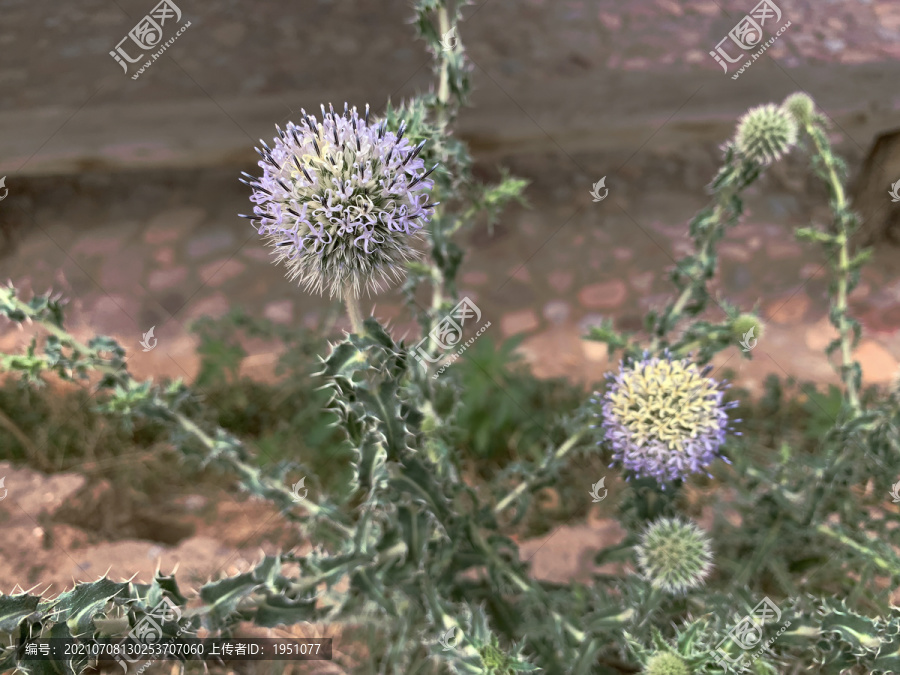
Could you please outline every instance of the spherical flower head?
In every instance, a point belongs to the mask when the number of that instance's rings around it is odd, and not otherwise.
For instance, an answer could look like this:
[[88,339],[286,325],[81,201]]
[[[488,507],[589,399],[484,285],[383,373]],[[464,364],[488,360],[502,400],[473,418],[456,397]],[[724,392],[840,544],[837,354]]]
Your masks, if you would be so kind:
[[681,657],[674,653],[670,652],[660,652],[650,657],[643,671],[644,675],[692,675],[692,671]]
[[738,339],[742,339],[749,331],[753,330],[753,334],[749,336],[758,340],[762,338],[765,330],[764,324],[757,316],[748,313],[739,315],[732,323],[732,329],[734,334]]
[[284,132],[277,125],[278,135],[272,148],[261,140],[262,178],[247,175],[241,180],[253,188],[254,216],[247,216],[274,251],[278,262],[285,262],[290,280],[298,279],[303,288],[321,293],[327,289],[332,298],[348,291],[358,297],[363,287],[369,292],[380,290],[382,282],[401,280],[407,262],[419,256],[411,243],[431,217],[435,204],[429,204],[428,192],[434,185],[427,177],[436,167],[424,172],[423,160],[417,157],[425,142],[413,148],[404,136],[406,126],[402,122],[396,134],[387,130],[386,122],[370,126],[368,104],[363,118],[345,105],[343,115],[321,108],[321,121],[301,110],[301,124],[288,123]]
[[782,108],[788,112],[799,125],[805,125],[809,123],[813,120],[815,113],[815,103],[806,93],[798,92],[788,96],[782,104]]
[[778,160],[796,144],[798,131],[797,123],[785,110],[773,104],[767,104],[749,110],[739,121],[735,141],[737,151],[744,158],[762,165],[768,165]]
[[679,519],[661,518],[651,523],[643,534],[640,543],[636,548],[638,564],[644,576],[653,587],[674,594],[680,594],[699,586],[704,582],[712,566],[712,556],[710,543],[704,532],[692,522],[686,522]]
[[702,471],[718,457],[730,426],[727,410],[736,406],[737,402],[723,403],[724,385],[707,376],[712,366],[701,370],[688,359],[676,360],[665,354],[661,357],[648,358],[645,354],[643,359],[628,366],[620,364],[619,372],[607,374],[609,383],[602,399],[595,397],[592,402],[602,405],[598,413],[605,440],[613,450],[613,459],[640,477],[653,477],[660,483],[684,478],[690,474]]

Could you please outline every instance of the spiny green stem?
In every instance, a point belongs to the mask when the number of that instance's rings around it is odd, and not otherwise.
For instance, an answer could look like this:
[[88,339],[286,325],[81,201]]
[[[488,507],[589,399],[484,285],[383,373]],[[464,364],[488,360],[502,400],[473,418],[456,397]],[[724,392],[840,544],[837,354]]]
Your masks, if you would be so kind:
[[[441,103],[445,107],[449,101],[450,94],[449,81],[449,66],[448,57],[442,49],[441,52],[441,67],[438,94],[438,99]],[[451,29],[450,24],[449,15],[445,2],[438,10],[438,31],[442,38]]]
[[353,333],[360,335],[364,334],[363,320],[358,299],[352,285],[348,283],[343,290],[343,296],[350,320]]
[[900,569],[896,564],[892,564],[870,548],[861,545],[852,539],[841,533],[834,531],[825,524],[817,525],[816,530],[820,533],[835,539],[863,556],[868,560],[891,575],[895,575],[900,574]]
[[846,209],[847,203],[843,185],[838,174],[835,158],[825,136],[825,132],[811,121],[806,123],[805,130],[812,139],[818,156],[824,164],[827,175],[827,182],[834,199],[835,224],[838,229],[836,240],[839,250],[839,259],[837,269],[837,292],[833,301],[838,321],[836,327],[839,333],[841,357],[840,374],[845,385],[849,406],[854,417],[861,412],[861,408],[855,375],[855,364],[852,354],[852,330],[847,317],[850,274],[849,247],[849,232],[847,226]]
[[[90,357],[94,362],[94,369],[101,373],[128,379],[133,379],[128,371],[121,368],[116,368],[104,363],[103,357],[95,350],[81,343],[65,330],[46,320],[34,315],[33,310],[26,304],[17,298],[12,298],[12,303],[36,323],[58,338],[61,343],[69,345],[74,350]],[[159,412],[173,420],[185,431],[196,438],[210,451],[216,449],[216,443],[203,429],[181,413],[173,411],[164,406],[158,406]],[[314,516],[329,516],[328,522],[347,536],[352,536],[353,530],[334,519],[332,512],[304,499],[304,508]],[[262,478],[269,490],[280,493],[287,498],[293,499],[293,493],[285,487]],[[224,455],[219,456],[227,461],[243,476],[251,469],[235,458]]]
[[[733,210],[731,203],[735,195],[745,188],[755,179],[755,175],[748,176],[742,171],[740,181],[722,188],[715,195],[713,209],[709,221],[712,225],[703,232],[699,241],[695,242],[697,251],[697,259],[705,263],[714,253],[714,241],[717,233],[732,223],[737,215],[733,213],[728,223],[722,224],[722,220],[727,211]],[[661,340],[679,322],[681,315],[688,303],[696,294],[698,288],[706,284],[706,278],[696,279],[691,278],[674,303],[660,315],[651,341],[650,352],[657,353]]]
[[494,514],[499,514],[504,510],[513,502],[532,487],[536,482],[546,474],[546,470],[559,461],[574,447],[586,431],[582,429],[574,434],[561,445],[554,454],[546,459],[543,463],[540,469],[536,471],[526,480],[522,482],[496,505],[494,509]]

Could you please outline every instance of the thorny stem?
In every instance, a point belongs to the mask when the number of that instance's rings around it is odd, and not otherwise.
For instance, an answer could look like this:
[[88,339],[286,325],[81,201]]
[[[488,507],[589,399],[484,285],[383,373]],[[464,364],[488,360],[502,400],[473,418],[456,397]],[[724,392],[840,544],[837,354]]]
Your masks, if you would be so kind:
[[823,523],[815,528],[819,533],[824,534],[837,540],[862,555],[889,574],[894,575],[900,573],[900,569],[886,560],[871,549],[861,545],[852,539],[840,533],[833,530]]
[[[449,65],[447,55],[442,51],[441,68],[438,95],[438,99],[444,108],[448,102],[450,94],[449,81]],[[438,10],[438,28],[439,32],[442,37],[450,30],[450,25],[449,14],[445,3]]]
[[586,430],[582,429],[574,434],[561,445],[554,454],[546,459],[540,468],[536,471],[499,502],[494,509],[494,514],[499,514],[524,493],[530,489],[537,481],[545,475],[547,469],[554,463],[560,460],[574,447],[584,434]]
[[821,129],[816,128],[812,122],[807,122],[804,129],[814,142],[818,156],[822,160],[827,172],[828,184],[834,199],[835,222],[838,229],[836,242],[839,247],[839,259],[837,271],[837,292],[834,303],[840,342],[841,360],[840,373],[846,387],[848,402],[854,417],[861,412],[852,353],[852,328],[847,320],[848,300],[848,291],[851,274],[849,256],[849,232],[847,227],[846,210],[847,204],[843,185],[838,175],[835,159]]
[[[103,359],[97,351],[81,343],[65,330],[46,320],[33,315],[32,308],[16,297],[9,298],[13,305],[31,319],[57,338],[62,344],[67,344],[74,350],[82,354],[91,356],[95,362],[94,367],[99,373],[119,377],[132,378],[127,370],[102,363]],[[210,451],[216,450],[216,443],[206,432],[183,414],[161,406],[160,412],[172,419],[185,431],[197,439]],[[333,512],[307,500],[303,500],[303,506],[313,516],[329,516],[328,522],[347,536],[352,536],[353,531],[333,518]],[[221,459],[227,460],[240,475],[247,477],[249,468],[239,461],[226,455],[220,455]],[[265,480],[267,489],[280,493],[293,501],[293,493],[285,487]]]
[[364,334],[363,321],[362,314],[360,308],[359,301],[354,291],[352,284],[347,283],[343,290],[343,296],[346,306],[352,329],[354,333],[360,335]]
[[[705,262],[712,254],[714,237],[719,229],[718,225],[728,209],[731,209],[732,198],[754,180],[752,176],[741,181],[723,188],[715,195],[715,204],[709,220],[714,225],[707,228],[699,244],[697,258]],[[658,350],[660,341],[674,326],[678,322],[685,307],[694,295],[699,284],[703,284],[706,280],[692,280],[682,291],[671,308],[664,312],[657,323],[656,330],[651,343],[650,352],[655,354]]]

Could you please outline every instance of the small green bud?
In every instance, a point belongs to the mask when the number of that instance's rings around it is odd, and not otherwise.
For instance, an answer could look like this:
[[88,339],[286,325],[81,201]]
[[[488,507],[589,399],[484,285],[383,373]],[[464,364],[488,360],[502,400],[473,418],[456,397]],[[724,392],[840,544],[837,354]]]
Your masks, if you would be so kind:
[[797,124],[792,116],[781,108],[772,104],[768,104],[750,109],[739,121],[735,139],[735,144],[738,154],[745,159],[761,165],[768,165],[778,160],[796,144],[798,131]]
[[759,317],[752,314],[741,314],[732,322],[732,330],[735,336],[739,339],[744,339],[752,329],[753,333],[749,338],[758,340],[764,335],[765,326]]
[[785,99],[782,106],[794,119],[798,124],[803,125],[809,124],[812,120],[815,114],[815,105],[813,101],[807,94],[800,92],[796,92]]
[[677,654],[670,652],[662,652],[654,655],[650,658],[644,671],[644,675],[692,675],[692,671],[685,662]]
[[643,534],[640,543],[636,548],[638,564],[645,578],[654,587],[672,594],[680,594],[703,584],[712,567],[712,554],[709,540],[701,529],[692,522],[666,518],[660,518],[649,525]]

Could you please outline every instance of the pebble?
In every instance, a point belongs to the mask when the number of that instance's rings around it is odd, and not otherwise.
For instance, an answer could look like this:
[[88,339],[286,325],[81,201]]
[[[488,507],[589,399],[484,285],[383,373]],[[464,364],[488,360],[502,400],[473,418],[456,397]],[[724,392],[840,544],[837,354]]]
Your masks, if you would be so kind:
[[802,321],[810,305],[810,301],[805,292],[801,290],[794,295],[768,302],[764,315],[771,321],[778,324],[797,323]]
[[559,293],[565,293],[572,284],[574,277],[573,273],[565,271],[553,271],[547,277],[547,281],[552,288]]
[[644,273],[634,274],[629,280],[631,286],[640,293],[648,293],[652,286],[655,276],[653,272],[649,271]]
[[180,207],[167,210],[152,218],[147,225],[144,234],[144,242],[154,245],[174,242],[184,234],[194,229],[206,216],[206,211],[198,207]]
[[898,367],[898,361],[883,346],[872,340],[863,340],[854,354],[855,359],[859,362],[862,369],[864,381],[872,383],[882,384],[891,382]]
[[170,289],[183,283],[188,278],[188,270],[184,266],[169,269],[157,270],[151,271],[148,278],[148,287],[154,291],[160,291]]
[[171,265],[174,261],[174,250],[170,247],[164,247],[154,251],[153,256],[154,261],[159,264],[165,266]]
[[145,267],[145,263],[139,250],[127,250],[105,259],[101,265],[99,282],[104,289],[119,290],[132,286],[142,277]]
[[482,271],[476,270],[470,270],[461,275],[462,284],[474,286],[480,286],[485,284],[488,282],[489,278],[488,274]]
[[839,335],[837,331],[826,316],[814,324],[806,328],[805,333],[805,342],[807,347],[811,350],[817,352],[823,352],[827,346]]
[[625,283],[617,279],[612,281],[594,284],[582,288],[578,295],[580,303],[585,307],[589,309],[612,309],[620,306],[627,296],[627,291]]
[[289,300],[282,300],[268,303],[265,308],[263,313],[264,317],[276,323],[287,324],[291,322],[293,318],[293,303]]
[[501,322],[501,328],[505,338],[517,334],[530,332],[539,326],[539,321],[534,311],[530,309],[523,310],[509,313],[502,317]]
[[566,321],[571,312],[570,306],[567,302],[560,300],[549,301],[543,308],[543,315],[548,321],[554,324],[560,324]]
[[235,236],[230,232],[226,230],[221,230],[202,234],[196,236],[189,241],[187,248],[187,254],[192,259],[200,258],[219,251],[233,247],[235,243]]
[[87,256],[100,256],[104,255],[109,256],[115,253],[121,247],[124,237],[121,235],[115,235],[107,231],[100,232],[87,234],[77,241],[70,251],[73,256],[80,254]]
[[190,303],[185,314],[187,319],[195,319],[200,317],[207,316],[214,318],[220,318],[229,312],[229,299],[223,294],[219,292],[215,294]]

